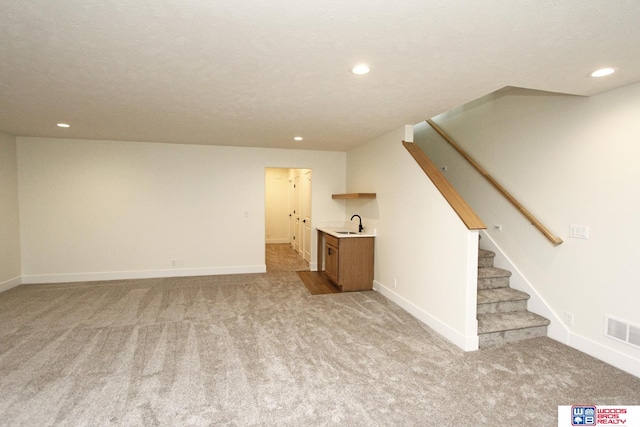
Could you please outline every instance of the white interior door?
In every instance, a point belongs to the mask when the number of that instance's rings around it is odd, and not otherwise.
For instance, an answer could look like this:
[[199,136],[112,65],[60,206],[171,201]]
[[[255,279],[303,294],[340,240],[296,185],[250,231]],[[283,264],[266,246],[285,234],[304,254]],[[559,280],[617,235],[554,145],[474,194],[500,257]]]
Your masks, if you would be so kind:
[[302,201],[301,205],[302,227],[302,246],[303,258],[310,263],[311,257],[311,235],[312,237],[311,228],[311,190],[312,170],[306,170],[302,178],[301,187],[301,195]]
[[293,177],[290,170],[289,172],[289,198],[288,202],[289,214],[289,242],[292,248],[294,244],[295,229],[294,212],[293,202],[294,196],[294,186]]
[[301,222],[300,203],[300,184],[301,178],[299,172],[296,172],[296,175],[294,176],[293,195],[293,212],[292,210],[294,224],[293,231],[293,249],[299,253],[303,250],[300,244],[300,237],[301,233],[300,226]]

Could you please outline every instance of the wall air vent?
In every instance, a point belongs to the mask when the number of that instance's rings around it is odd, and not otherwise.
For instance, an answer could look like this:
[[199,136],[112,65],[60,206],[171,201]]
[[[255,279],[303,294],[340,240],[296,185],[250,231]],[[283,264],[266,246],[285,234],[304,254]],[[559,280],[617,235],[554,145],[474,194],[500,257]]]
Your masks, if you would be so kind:
[[640,325],[635,325],[625,321],[611,317],[605,315],[605,325],[604,332],[605,336],[615,339],[640,348]]
[[630,325],[629,328],[629,335],[628,342],[633,345],[640,347],[640,327],[638,327]]

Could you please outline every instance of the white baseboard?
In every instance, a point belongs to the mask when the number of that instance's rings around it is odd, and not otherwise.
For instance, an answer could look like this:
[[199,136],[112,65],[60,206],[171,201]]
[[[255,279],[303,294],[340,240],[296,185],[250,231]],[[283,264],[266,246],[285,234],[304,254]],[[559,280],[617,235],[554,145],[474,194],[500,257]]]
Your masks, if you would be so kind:
[[389,288],[377,281],[374,281],[374,289],[428,326],[460,348],[465,351],[473,351],[478,350],[479,343],[479,339],[477,335],[471,336],[466,336],[453,329],[449,326],[403,297],[394,292]]
[[619,352],[613,349],[596,342],[575,334],[569,332],[568,342],[564,343],[569,346],[593,357],[640,378],[640,359]]
[[23,283],[22,278],[21,276],[14,278],[7,281],[3,282],[0,283],[0,292],[2,292],[18,286]]
[[27,284],[61,283],[82,282],[99,281],[154,278],[217,275],[250,274],[266,272],[266,265],[257,265],[255,266],[215,267],[207,268],[183,269],[150,270],[115,272],[76,273],[62,274],[36,275],[28,275],[22,276],[22,283]]
[[265,240],[266,245],[267,244],[282,244],[289,243],[289,239],[287,238],[269,238]]

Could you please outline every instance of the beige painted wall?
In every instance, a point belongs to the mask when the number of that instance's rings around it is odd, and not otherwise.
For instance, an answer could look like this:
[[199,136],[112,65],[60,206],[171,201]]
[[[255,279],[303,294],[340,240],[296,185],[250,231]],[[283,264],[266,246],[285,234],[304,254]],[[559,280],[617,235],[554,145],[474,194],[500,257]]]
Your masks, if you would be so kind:
[[401,143],[404,139],[410,141],[413,135],[410,127],[399,129],[348,152],[347,192],[376,192],[376,200],[344,200],[347,220],[354,214],[361,214],[365,228],[376,229],[375,274],[375,288],[456,344],[467,351],[477,349],[476,294],[478,233],[467,229]]
[[[640,376],[640,350],[603,336],[604,315],[609,315],[640,325],[640,269],[640,228],[636,225],[640,214],[639,182],[640,134],[640,83],[588,98],[520,90],[510,91],[489,102],[480,103],[439,116],[435,120],[485,168],[549,228],[565,241],[561,246],[553,247],[524,219],[439,139],[430,138],[426,126],[417,126],[416,140],[425,139],[430,155],[439,166],[449,166],[446,174],[488,225],[490,238],[519,272],[522,279],[521,287],[529,286],[536,294],[534,305],[546,304],[552,318],[551,336]],[[568,237],[570,225],[589,226],[589,240]],[[565,313],[574,314],[574,326],[565,324]],[[493,223],[502,225],[502,232],[492,230]]]
[[265,167],[307,167],[314,169],[314,219],[334,220],[344,218],[343,207],[331,202],[331,193],[345,191],[346,153],[131,142],[69,140],[19,137],[17,143],[23,268],[24,282],[41,282],[204,274],[220,274],[265,271]]
[[20,284],[21,268],[19,222],[17,161],[16,150],[16,138],[0,131],[0,291]]

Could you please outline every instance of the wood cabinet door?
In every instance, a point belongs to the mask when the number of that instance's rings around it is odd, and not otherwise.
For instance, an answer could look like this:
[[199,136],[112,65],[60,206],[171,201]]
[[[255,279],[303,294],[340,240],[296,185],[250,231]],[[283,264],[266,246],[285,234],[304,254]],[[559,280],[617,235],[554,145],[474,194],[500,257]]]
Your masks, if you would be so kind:
[[338,249],[331,245],[325,244],[324,250],[325,254],[325,274],[336,284],[338,284]]

